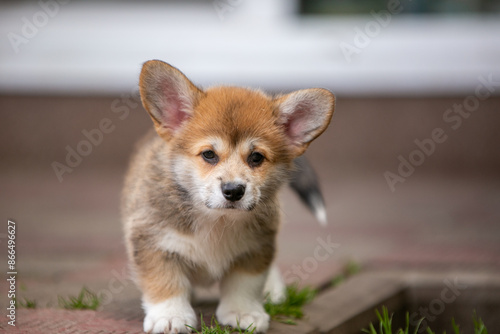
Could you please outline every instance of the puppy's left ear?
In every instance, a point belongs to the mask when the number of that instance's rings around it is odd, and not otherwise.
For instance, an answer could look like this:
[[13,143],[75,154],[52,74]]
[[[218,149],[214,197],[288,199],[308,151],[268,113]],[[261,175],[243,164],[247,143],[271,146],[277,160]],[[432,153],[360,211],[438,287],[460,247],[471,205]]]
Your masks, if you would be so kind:
[[335,103],[335,97],[329,90],[316,88],[314,89],[307,89],[296,91],[280,97],[275,100],[279,110],[279,121],[284,127],[287,136],[292,149],[292,154],[296,157],[302,154],[313,140],[319,136],[328,126],[334,111]]

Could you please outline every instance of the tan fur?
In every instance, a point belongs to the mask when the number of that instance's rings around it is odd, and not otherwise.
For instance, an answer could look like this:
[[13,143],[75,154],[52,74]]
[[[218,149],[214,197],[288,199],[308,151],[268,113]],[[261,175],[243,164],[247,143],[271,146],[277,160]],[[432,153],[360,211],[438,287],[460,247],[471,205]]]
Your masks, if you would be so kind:
[[[145,64],[140,79],[141,96],[144,106],[151,116],[157,135],[151,132],[140,142],[134,155],[126,178],[122,204],[125,238],[129,258],[138,285],[144,293],[144,299],[150,303],[157,303],[177,295],[189,293],[192,284],[210,284],[224,277],[234,270],[256,274],[266,272],[274,258],[276,236],[280,222],[280,210],[277,194],[279,188],[286,183],[293,159],[304,152],[310,142],[325,130],[333,112],[334,99],[332,94],[325,90],[302,91],[296,96],[291,94],[274,98],[258,91],[234,87],[215,87],[203,91],[191,83],[180,71],[160,61],[150,61]],[[218,191],[210,192],[223,182],[243,181],[247,186],[244,199],[227,208]],[[301,117],[312,108],[324,108],[322,118],[309,120],[309,128],[302,129],[302,123],[289,123],[288,113],[298,110],[294,117]],[[253,167],[248,162],[251,152],[258,152],[266,158],[259,166]],[[216,164],[207,163],[201,155],[207,150],[215,151],[218,157]]]
[[157,303],[169,298],[176,296],[182,293],[189,293],[188,289],[190,285],[186,285],[186,281],[180,274],[183,270],[182,265],[176,254],[171,254],[150,248],[146,244],[149,239],[137,232],[132,238],[132,242],[134,251],[133,257],[138,269],[138,281],[141,289],[147,297],[148,302]]

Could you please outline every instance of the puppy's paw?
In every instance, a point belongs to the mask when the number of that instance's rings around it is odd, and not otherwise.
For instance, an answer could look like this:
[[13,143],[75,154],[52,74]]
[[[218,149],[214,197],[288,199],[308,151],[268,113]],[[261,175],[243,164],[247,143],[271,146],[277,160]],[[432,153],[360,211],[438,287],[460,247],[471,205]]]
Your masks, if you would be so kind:
[[164,333],[169,334],[190,333],[193,331],[188,326],[196,328],[197,324],[196,316],[192,308],[187,301],[180,301],[173,298],[157,304],[144,303],[144,306],[146,314],[144,321],[144,331],[147,333]]
[[147,333],[160,333],[162,334],[167,333],[171,334],[186,333],[190,333],[192,332],[191,328],[190,328],[185,325],[193,326],[191,327],[196,328],[196,323],[185,317],[169,317],[171,316],[157,317],[147,315],[145,319],[144,324],[144,331]]
[[270,317],[264,310],[261,306],[260,309],[254,310],[231,310],[223,309],[219,308],[216,313],[217,318],[220,323],[227,325],[229,325],[234,328],[249,329],[255,328],[257,332],[261,333],[265,333],[269,326]]

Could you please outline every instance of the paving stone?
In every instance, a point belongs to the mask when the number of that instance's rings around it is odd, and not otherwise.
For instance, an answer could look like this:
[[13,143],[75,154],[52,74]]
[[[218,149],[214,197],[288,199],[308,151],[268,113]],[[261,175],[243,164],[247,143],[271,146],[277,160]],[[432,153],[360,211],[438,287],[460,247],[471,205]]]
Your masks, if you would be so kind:
[[361,329],[359,326],[367,325],[374,318],[373,313],[375,308],[383,302],[389,308],[395,307],[403,301],[400,297],[405,286],[403,281],[393,277],[389,278],[370,273],[356,276],[348,280],[337,288],[330,289],[316,297],[313,302],[305,307],[304,311],[308,316],[308,321],[313,324],[317,325],[320,333],[333,333],[337,334],[354,332]]
[[17,319],[15,328],[4,323],[0,324],[0,329],[4,330],[8,333],[31,334],[46,334],[53,333],[76,334],[142,334],[142,321],[137,320],[129,321],[122,319],[117,319],[106,317],[94,311],[76,311],[53,309],[40,309],[32,310],[20,309],[17,314]]

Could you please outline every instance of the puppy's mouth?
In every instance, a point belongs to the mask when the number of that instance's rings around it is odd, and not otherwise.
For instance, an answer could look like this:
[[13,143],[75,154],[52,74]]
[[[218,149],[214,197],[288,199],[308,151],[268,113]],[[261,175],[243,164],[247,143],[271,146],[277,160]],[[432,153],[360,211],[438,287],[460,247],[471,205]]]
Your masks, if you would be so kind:
[[205,206],[210,209],[217,210],[235,210],[246,211],[250,211],[254,210],[255,206],[253,203],[249,205],[243,205],[242,203],[236,202],[232,202],[228,201],[224,203],[221,205],[214,205],[211,203],[207,201],[206,203],[205,201]]

